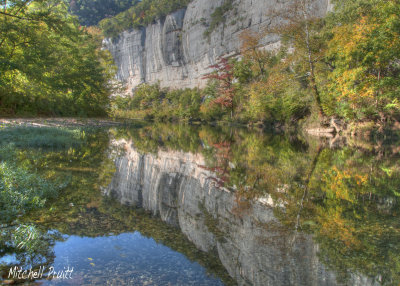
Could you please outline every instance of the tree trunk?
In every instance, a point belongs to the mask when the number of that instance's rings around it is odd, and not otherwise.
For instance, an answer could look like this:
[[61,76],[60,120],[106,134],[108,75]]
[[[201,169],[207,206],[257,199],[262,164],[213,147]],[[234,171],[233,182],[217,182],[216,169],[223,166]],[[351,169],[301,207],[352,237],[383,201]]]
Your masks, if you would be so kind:
[[301,226],[300,225],[301,213],[304,207],[304,201],[305,201],[309,191],[309,184],[313,174],[317,166],[319,159],[320,156],[322,152],[322,148],[320,145],[317,150],[317,153],[313,160],[312,164],[311,165],[310,171],[304,183],[305,188],[300,203],[299,209],[296,218],[296,223],[294,229],[294,235],[291,244],[293,244],[296,239],[296,236],[298,232],[298,230]]
[[305,23],[306,44],[307,50],[309,67],[310,71],[310,82],[319,111],[319,113],[320,117],[324,117],[325,115],[323,110],[319,91],[317,85],[315,77],[315,68],[310,41],[310,32],[307,13],[306,9],[306,3],[303,3],[303,15]]

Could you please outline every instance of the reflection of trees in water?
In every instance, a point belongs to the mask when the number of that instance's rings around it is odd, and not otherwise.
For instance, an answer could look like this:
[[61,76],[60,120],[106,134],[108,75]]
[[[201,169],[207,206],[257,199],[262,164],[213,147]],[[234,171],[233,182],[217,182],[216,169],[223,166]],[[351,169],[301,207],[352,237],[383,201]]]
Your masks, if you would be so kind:
[[[396,162],[393,158],[380,158],[374,154],[345,148],[341,150],[325,149],[317,153],[318,157],[311,166],[313,171],[309,177],[306,171],[302,177],[301,184],[292,184],[284,197],[280,196],[285,207],[276,209],[276,214],[285,225],[296,230],[302,230],[313,234],[320,246],[320,258],[328,265],[344,276],[345,281],[350,274],[359,272],[371,277],[381,277],[381,283],[390,285],[397,283],[400,279],[398,275],[400,266],[396,258],[399,252],[400,226],[398,222],[398,216],[395,210],[398,205],[396,194],[399,184],[400,171]],[[393,204],[383,204],[389,201]]]
[[[304,238],[303,232],[313,234],[320,246],[319,255],[322,261],[337,272],[345,282],[353,272],[373,277],[381,276],[382,283],[390,285],[400,282],[400,263],[398,256],[400,249],[400,224],[398,218],[400,176],[399,155],[390,151],[393,147],[385,145],[372,152],[362,148],[358,141],[358,148],[329,149],[317,141],[307,141],[297,136],[290,137],[253,132],[246,130],[220,127],[169,125],[157,124],[141,128],[111,130],[112,137],[131,139],[136,149],[143,153],[155,153],[160,149],[179,150],[196,154],[201,153],[205,158],[206,166],[199,166],[219,174],[219,185],[235,191],[236,204],[231,213],[239,219],[245,217],[252,207],[251,201],[262,198],[270,198],[274,205],[274,213],[279,221],[262,226],[272,234],[267,237],[257,236],[260,242],[274,246],[282,252],[295,250]],[[106,185],[116,168],[107,150],[109,142],[108,133],[99,133],[88,138],[88,144],[66,150],[49,151],[44,153],[26,150],[21,152],[20,158],[33,158],[35,166],[45,174],[56,176],[71,176],[71,184],[56,201],[52,201],[46,209],[30,213],[26,221],[33,221],[47,229],[56,229],[63,233],[96,236],[137,230],[196,261],[221,277],[226,277],[226,272],[216,257],[203,253],[190,243],[180,231],[141,211],[123,207],[103,200],[97,187]],[[24,263],[53,263],[51,242],[34,258],[21,251],[17,258]],[[209,214],[206,226],[223,242],[225,230],[217,228],[219,222]],[[0,255],[11,254],[14,250],[3,243]],[[284,234],[288,239],[279,239],[278,235]],[[364,146],[375,146],[369,143]]]
[[24,225],[18,225],[14,226],[9,226],[1,230],[0,247],[0,257],[10,256],[16,259],[11,263],[0,265],[0,275],[4,278],[8,278],[9,270],[16,266],[25,270],[34,269],[34,270],[43,267],[48,270],[50,266],[54,263],[55,255],[53,247],[57,241],[63,241],[63,237],[59,232],[51,231],[51,232],[36,226],[30,225],[28,230],[35,233],[35,235],[29,235],[29,240],[24,240],[25,244],[21,244],[21,241],[15,237],[19,230],[17,229]]
[[[338,149],[332,149],[317,141],[307,141],[297,136],[287,137],[266,134],[237,129],[233,131],[229,128],[187,127],[172,127],[161,125],[147,128],[146,133],[138,132],[132,136],[136,146],[150,145],[149,141],[153,142],[153,152],[159,147],[166,149],[190,151],[194,153],[202,152],[208,165],[202,167],[219,175],[219,185],[235,191],[237,206],[231,211],[238,217],[245,216],[251,206],[247,201],[262,198],[271,197],[275,205],[275,214],[283,227],[291,236],[289,243],[295,244],[302,236],[301,232],[312,233],[320,246],[320,257],[326,264],[341,274],[344,282],[353,273],[361,273],[370,277],[380,277],[382,284],[394,284],[400,282],[400,261],[396,258],[400,252],[400,226],[397,214],[400,180],[399,154],[391,152],[393,144],[387,141],[382,146],[373,142],[357,143],[357,148],[345,147]],[[267,243],[272,243],[275,237],[259,238]],[[174,128],[179,128],[179,132],[175,132]],[[363,149],[364,145],[372,148]]]
[[[70,183],[58,198],[48,203],[45,208],[32,211],[26,216],[22,217],[20,221],[27,223],[33,222],[45,235],[47,231],[56,230],[58,233],[91,237],[105,236],[138,231],[145,236],[150,237],[176,251],[183,253],[189,260],[197,262],[206,268],[208,272],[219,277],[229,285],[234,283],[214,253],[205,253],[199,250],[177,229],[165,223],[140,209],[134,209],[122,206],[118,203],[101,196],[100,188],[107,185],[115,171],[114,158],[121,155],[120,150],[109,144],[109,134],[108,130],[91,133],[86,132],[86,144],[65,150],[48,150],[44,152],[35,149],[22,151],[26,157],[35,159],[34,163],[42,174],[49,174],[54,177],[70,176]],[[54,236],[53,241],[42,239],[47,242],[47,248],[42,247],[33,254],[20,250],[17,258],[21,265],[37,265],[44,263],[51,266],[55,259],[53,248],[55,240],[62,238]],[[175,137],[170,132],[168,140],[172,141],[177,138],[188,151],[194,146],[199,147],[199,142],[193,142],[185,146],[186,138],[192,138],[186,128],[181,128],[173,131],[182,132],[180,137]],[[151,134],[151,129],[139,128],[130,131],[141,136],[154,135],[157,144],[161,144],[161,138],[155,133]],[[124,130],[114,129],[109,132],[118,138],[119,132],[125,134]],[[15,249],[9,249],[7,253],[11,254],[15,253]],[[148,145],[144,144],[145,148],[152,145],[150,140]],[[4,236],[4,240],[9,242],[10,238]]]
[[[2,276],[8,276],[8,271],[12,265],[27,269],[31,267],[36,270],[41,266],[51,266],[55,260],[54,246],[56,241],[63,241],[63,236],[57,231],[53,231],[52,223],[57,224],[57,220],[62,218],[53,215],[62,209],[65,217],[73,213],[71,206],[72,199],[64,194],[73,194],[77,189],[83,188],[78,195],[82,195],[83,191],[93,190],[93,185],[98,182],[100,171],[104,169],[108,162],[107,151],[109,141],[108,132],[100,131],[95,129],[89,130],[54,128],[11,128],[2,130],[2,134],[6,140],[2,144],[12,144],[0,146],[0,159],[28,173],[34,178],[40,178],[40,183],[50,189],[56,186],[62,185],[64,189],[58,193],[58,197],[52,198],[47,197],[47,201],[43,208],[35,209],[30,208],[18,209],[18,216],[2,218],[0,233],[0,257],[11,256],[14,260],[11,265],[1,265]],[[36,194],[39,198],[32,198],[32,201],[45,199]],[[105,180],[107,176],[103,176],[100,180]],[[73,203],[80,203],[76,199]],[[30,187],[25,184],[24,188]]]
[[[55,229],[60,232],[67,235],[76,235],[88,237],[99,237],[113,235],[113,236],[128,232],[132,233],[138,231],[141,235],[154,239],[156,243],[162,244],[184,255],[191,261],[197,262],[204,267],[213,276],[219,277],[227,285],[235,285],[234,281],[230,277],[214,252],[206,253],[199,250],[186,237],[179,229],[164,222],[159,218],[144,210],[144,209],[121,205],[118,201],[107,197],[102,197],[99,189],[92,192],[83,197],[85,193],[75,190],[80,193],[80,197],[71,194],[69,198],[74,204],[78,204],[79,200],[83,203],[78,212],[69,213],[65,211],[63,207],[56,203],[52,206],[56,211],[51,212],[53,219],[45,222],[46,229]],[[34,218],[45,216],[48,210],[41,210],[34,214]],[[84,204],[81,199],[85,200]]]

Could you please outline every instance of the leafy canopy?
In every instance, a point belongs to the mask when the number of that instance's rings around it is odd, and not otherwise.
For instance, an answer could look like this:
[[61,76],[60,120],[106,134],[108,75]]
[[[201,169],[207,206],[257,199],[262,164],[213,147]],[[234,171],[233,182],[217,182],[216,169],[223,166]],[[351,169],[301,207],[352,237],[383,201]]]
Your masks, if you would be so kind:
[[0,114],[7,115],[31,114],[54,115],[78,115],[85,116],[104,115],[108,107],[108,96],[111,90],[110,81],[113,74],[110,57],[107,51],[101,51],[98,39],[79,26],[75,18],[68,13],[66,4],[60,0],[45,1],[41,0],[30,1],[26,0],[6,1],[2,0],[0,12]]
[[131,7],[132,5],[137,3],[139,1],[125,0],[69,0],[69,8],[72,14],[78,16],[79,20],[82,25],[88,26],[97,25],[102,19],[112,17],[119,13],[124,11]]

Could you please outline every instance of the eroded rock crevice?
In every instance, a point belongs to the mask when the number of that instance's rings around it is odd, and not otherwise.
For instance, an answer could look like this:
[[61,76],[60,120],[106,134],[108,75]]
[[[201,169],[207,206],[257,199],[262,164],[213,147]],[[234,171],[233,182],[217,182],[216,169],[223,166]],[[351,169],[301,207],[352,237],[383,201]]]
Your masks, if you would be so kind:
[[[215,64],[218,58],[225,56],[238,54],[241,46],[239,38],[240,33],[248,29],[258,32],[262,31],[266,25],[270,25],[274,21],[279,22],[278,17],[275,21],[269,15],[273,9],[284,9],[289,2],[274,0],[237,0],[233,2],[234,9],[228,10],[224,16],[225,21],[209,32],[209,26],[212,21],[212,14],[216,8],[223,4],[223,0],[193,0],[186,9],[182,9],[170,14],[164,19],[160,19],[148,26],[139,30],[132,30],[123,32],[115,39],[104,39],[104,47],[110,51],[118,68],[117,79],[125,83],[129,92],[142,82],[153,83],[160,82],[161,87],[182,88],[204,87],[205,83],[204,75],[210,72],[209,66]],[[314,8],[316,16],[321,16],[331,9],[330,0],[318,0]],[[262,41],[265,46],[273,49],[278,46],[279,38],[275,35],[268,35]]]

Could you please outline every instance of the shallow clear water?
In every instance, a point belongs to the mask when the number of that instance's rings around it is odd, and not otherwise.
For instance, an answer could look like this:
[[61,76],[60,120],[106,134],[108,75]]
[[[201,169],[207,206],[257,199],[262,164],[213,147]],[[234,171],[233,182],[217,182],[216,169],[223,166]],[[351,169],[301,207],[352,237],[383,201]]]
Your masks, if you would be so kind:
[[[82,130],[71,133],[36,130],[1,130],[0,158],[54,181],[62,182],[66,187],[40,209],[28,212],[13,222],[18,225],[30,225],[36,229],[32,253],[13,244],[15,226],[1,231],[0,250],[0,269],[3,279],[8,280],[9,268],[15,266],[25,269],[43,266],[46,270],[42,278],[29,282],[44,285],[322,285],[398,285],[400,281],[400,233],[399,212],[400,180],[399,151],[396,144],[386,139],[375,142],[318,139],[268,134],[239,129],[169,125],[145,126]],[[69,279],[44,279],[51,267],[58,271],[74,267]],[[13,142],[12,150],[4,148]]]
[[71,285],[224,285],[217,277],[209,277],[203,267],[196,262],[192,262],[183,255],[149,238],[142,236],[139,232],[93,238],[73,236],[67,237],[66,241],[56,243],[54,250],[56,258],[53,264],[55,271],[59,271],[69,266],[75,270],[71,274],[72,279],[63,281],[55,279],[54,281],[45,283],[44,285],[56,285],[67,282]]

